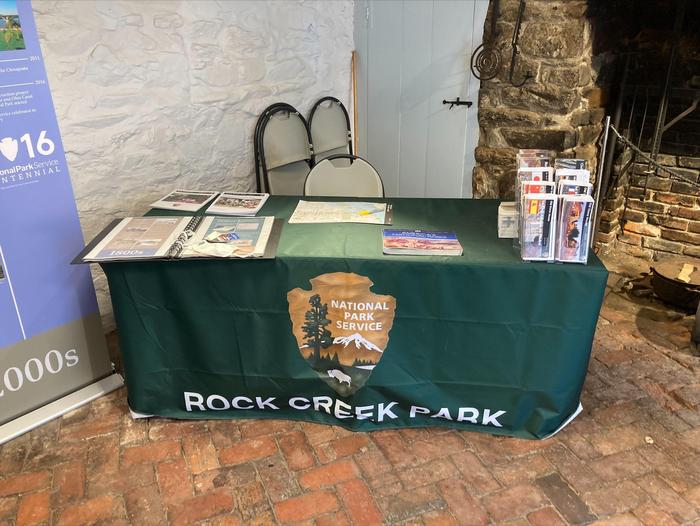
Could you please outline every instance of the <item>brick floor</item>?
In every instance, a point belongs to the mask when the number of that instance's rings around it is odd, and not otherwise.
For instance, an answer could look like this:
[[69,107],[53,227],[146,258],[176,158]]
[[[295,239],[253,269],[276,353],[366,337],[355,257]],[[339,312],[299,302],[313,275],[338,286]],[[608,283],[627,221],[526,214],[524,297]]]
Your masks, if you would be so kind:
[[122,389],[2,446],[0,453],[0,525],[162,524],[239,525],[291,524],[340,526],[345,524],[466,525],[506,524],[536,526],[570,524],[657,525],[700,524],[700,356],[688,343],[693,318],[681,316],[650,300],[632,300],[614,289],[619,276],[613,275],[598,325],[587,381],[583,393],[584,412],[556,437],[540,443],[467,432],[418,429],[355,434],[336,427],[286,421],[205,421],[131,420]]

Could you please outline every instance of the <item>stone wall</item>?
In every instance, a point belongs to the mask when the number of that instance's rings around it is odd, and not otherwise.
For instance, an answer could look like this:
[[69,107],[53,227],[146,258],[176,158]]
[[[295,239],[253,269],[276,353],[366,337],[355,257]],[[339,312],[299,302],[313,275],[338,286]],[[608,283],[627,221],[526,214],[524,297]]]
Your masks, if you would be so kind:
[[[259,112],[272,102],[287,101],[306,114],[316,99],[332,94],[347,104],[350,90],[350,59],[353,46],[353,0],[329,2],[315,1],[169,1],[139,0],[63,1],[33,0],[35,16],[85,237],[91,238],[113,217],[143,214],[151,202],[175,187],[191,189],[248,190],[253,188],[252,132]],[[103,274],[94,272],[102,314],[111,312]]]
[[[611,195],[604,203],[600,227],[596,240],[605,250],[615,249],[650,260],[674,254],[700,258],[700,200],[697,186],[680,180],[661,169],[649,172],[647,163],[633,163],[629,176],[625,174],[616,184]],[[696,182],[700,177],[700,158],[659,154],[656,161],[686,178]],[[621,158],[618,167],[625,164]]]
[[[594,64],[592,34],[588,0],[527,0],[520,32],[520,51],[513,81],[520,82],[528,70],[535,77],[521,87],[514,87],[509,80],[511,41],[520,0],[501,0],[495,42],[502,59],[502,66],[497,78],[481,82],[479,106],[480,139],[475,154],[477,163],[473,176],[473,196],[512,198],[515,173],[515,154],[518,148],[548,148],[565,156],[588,159],[593,173],[596,167],[596,140],[600,133],[604,116],[604,91],[596,84],[598,63]],[[490,29],[494,9],[491,5],[486,21],[484,43],[494,42]]]

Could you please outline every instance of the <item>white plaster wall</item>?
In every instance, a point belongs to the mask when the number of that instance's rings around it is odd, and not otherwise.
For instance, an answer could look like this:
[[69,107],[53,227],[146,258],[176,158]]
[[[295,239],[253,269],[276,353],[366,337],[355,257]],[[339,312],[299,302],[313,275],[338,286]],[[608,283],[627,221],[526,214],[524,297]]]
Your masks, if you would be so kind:
[[[269,104],[281,101],[290,103],[306,115],[314,101],[329,94],[337,97],[349,108],[351,52],[353,48],[353,0],[320,1],[142,0],[32,0],[33,7],[85,238],[89,241],[111,218],[144,214],[148,204],[174,188],[246,191],[254,188],[252,134],[258,114]],[[106,282],[100,270],[93,268],[100,307],[107,330],[113,326]]]

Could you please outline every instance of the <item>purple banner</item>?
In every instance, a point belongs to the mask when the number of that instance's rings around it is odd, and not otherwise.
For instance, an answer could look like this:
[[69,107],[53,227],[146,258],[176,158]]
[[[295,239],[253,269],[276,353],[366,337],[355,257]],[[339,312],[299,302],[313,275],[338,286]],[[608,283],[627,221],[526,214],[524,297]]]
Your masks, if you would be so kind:
[[97,304],[88,266],[73,266],[68,264],[84,245],[83,239],[54,108],[40,49],[30,2],[23,0],[0,0],[0,266],[0,350],[12,344],[97,312]]

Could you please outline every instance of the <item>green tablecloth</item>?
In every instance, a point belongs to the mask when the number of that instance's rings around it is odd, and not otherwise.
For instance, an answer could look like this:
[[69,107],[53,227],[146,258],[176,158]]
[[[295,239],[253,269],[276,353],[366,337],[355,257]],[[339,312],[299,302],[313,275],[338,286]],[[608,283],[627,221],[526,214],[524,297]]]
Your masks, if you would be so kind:
[[[553,432],[577,410],[608,271],[593,254],[586,265],[521,262],[509,239],[496,238],[498,200],[386,199],[394,205],[393,227],[456,231],[465,253],[460,257],[383,256],[380,225],[349,224],[285,224],[275,260],[214,260],[112,263],[103,265],[109,282],[122,349],[129,402],[133,411],[177,418],[286,418],[337,424],[363,431],[393,427],[447,426],[531,438],[542,438]],[[373,281],[371,292],[395,298],[395,316],[382,357],[363,386],[351,395],[342,389],[344,376],[329,371],[330,378],[322,378],[306,361],[294,336],[287,294],[293,289],[310,290],[310,279],[329,273],[353,273]],[[297,198],[272,196],[260,214],[288,219],[296,206]]]

